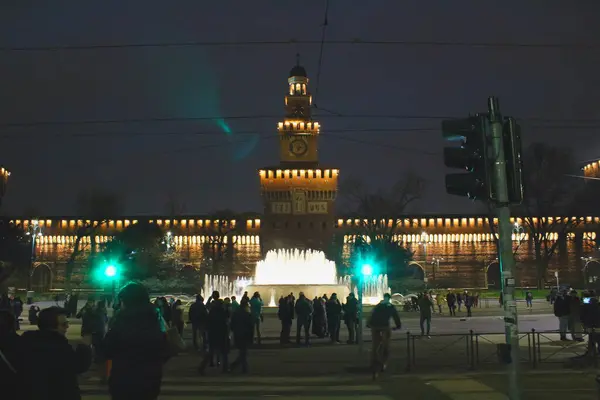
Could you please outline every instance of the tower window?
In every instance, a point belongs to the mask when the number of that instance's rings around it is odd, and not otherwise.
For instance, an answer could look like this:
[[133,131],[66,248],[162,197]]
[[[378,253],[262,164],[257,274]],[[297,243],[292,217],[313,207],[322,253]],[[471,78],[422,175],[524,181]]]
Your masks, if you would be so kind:
[[289,87],[289,94],[292,95],[294,94],[294,86],[292,83]]
[[306,84],[302,84],[302,94],[305,95],[306,95]]
[[296,85],[296,94],[301,94],[301,86],[298,82]]

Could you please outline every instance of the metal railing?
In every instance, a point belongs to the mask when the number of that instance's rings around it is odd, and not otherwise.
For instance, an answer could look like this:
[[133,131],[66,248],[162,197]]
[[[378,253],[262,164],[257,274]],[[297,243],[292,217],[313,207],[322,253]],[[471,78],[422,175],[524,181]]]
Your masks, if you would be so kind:
[[[405,364],[406,371],[421,369],[434,370],[451,367],[457,370],[475,370],[507,363],[502,358],[502,349],[505,345],[505,338],[503,333],[482,333],[471,330],[467,333],[457,334],[432,334],[428,336],[414,335],[408,332],[399,339],[394,338],[395,342],[401,341],[403,346],[395,346],[393,357],[401,359]],[[558,331],[539,331],[533,330],[520,333],[519,338],[520,356],[518,361],[522,366],[534,369],[546,364],[552,364],[561,363],[567,366],[578,367],[589,366],[598,367],[598,354],[600,343],[600,332],[581,333],[580,341],[562,341]],[[590,335],[593,339],[590,344]]]

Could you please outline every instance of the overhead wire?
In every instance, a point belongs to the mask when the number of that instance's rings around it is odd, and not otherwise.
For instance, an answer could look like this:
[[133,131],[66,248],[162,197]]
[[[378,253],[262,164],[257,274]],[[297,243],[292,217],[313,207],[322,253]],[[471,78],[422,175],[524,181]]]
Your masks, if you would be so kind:
[[[19,132],[10,132],[0,133],[0,140],[7,139],[15,140],[24,139],[28,140],[34,137],[41,136],[45,138],[67,138],[71,139],[100,138],[114,137],[119,138],[172,136],[179,137],[185,137],[224,136],[223,131],[199,130],[201,131],[174,131],[158,132],[136,131],[114,131],[92,132],[49,132],[41,131]],[[339,128],[327,129],[323,132],[319,133],[319,137],[326,137],[336,133],[346,133],[350,134],[363,133],[384,134],[386,135],[403,132],[442,132],[440,127],[365,127],[361,128]],[[582,125],[560,126],[532,125],[527,129],[544,130],[576,130],[580,129],[587,130],[600,130],[600,125]],[[235,131],[229,138],[237,136],[245,136],[249,135],[254,136],[264,134],[259,134],[257,129],[252,130],[247,130]],[[274,137],[276,136],[270,133],[265,135]],[[576,134],[574,131],[570,134]]]
[[98,44],[78,45],[36,46],[0,46],[0,52],[37,52],[60,51],[95,50],[112,49],[147,48],[196,47],[256,46],[311,45],[319,45],[323,43],[329,45],[392,46],[448,47],[493,48],[519,48],[560,49],[575,49],[586,50],[600,48],[600,43],[536,43],[514,42],[477,42],[455,41],[422,41],[400,40],[376,40],[356,38],[339,40],[298,40],[294,39],[282,40],[236,41],[190,41],[168,42]]
[[325,41],[328,24],[329,0],[325,0],[325,4],[324,19],[322,27],[320,48],[319,52],[318,65],[316,79],[315,96],[314,94],[313,102],[314,108],[318,109],[317,102],[320,86],[320,82],[322,69],[324,49],[325,45]]
[[[178,122],[197,121],[241,120],[276,119],[282,119],[281,114],[257,114],[253,115],[208,116],[204,117],[157,117],[135,118],[101,119],[50,121],[10,122],[0,123],[0,128],[23,127],[53,126],[72,125],[91,125],[114,124]],[[320,108],[318,109],[325,111],[329,114],[321,114],[312,116],[315,118],[337,118],[360,119],[382,119],[405,120],[431,120],[454,119],[464,118],[464,116],[434,115],[387,114],[345,114]],[[515,117],[518,121],[557,123],[595,123],[600,124],[600,119],[557,118],[557,119],[529,116]]]

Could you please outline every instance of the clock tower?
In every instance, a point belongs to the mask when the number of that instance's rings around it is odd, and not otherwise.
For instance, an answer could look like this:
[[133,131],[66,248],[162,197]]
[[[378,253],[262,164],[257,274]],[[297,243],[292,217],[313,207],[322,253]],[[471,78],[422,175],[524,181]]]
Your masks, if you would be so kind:
[[311,114],[312,97],[308,88],[309,79],[305,70],[299,63],[299,56],[296,65],[290,71],[285,99],[285,119],[277,125],[280,158],[279,165],[259,170],[262,197],[264,206],[264,217],[261,225],[263,251],[280,248],[292,248],[326,250],[331,240],[334,221],[334,203],[337,193],[338,169],[322,167],[319,162],[318,153],[319,123],[313,120]]

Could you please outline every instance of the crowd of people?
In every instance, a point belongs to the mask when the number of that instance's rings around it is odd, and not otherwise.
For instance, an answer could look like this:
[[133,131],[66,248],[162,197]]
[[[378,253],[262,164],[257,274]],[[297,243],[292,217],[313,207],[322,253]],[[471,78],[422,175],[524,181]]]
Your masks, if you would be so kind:
[[[163,364],[179,351],[173,343],[177,341],[173,336],[182,336],[185,322],[183,306],[178,300],[159,298],[152,302],[145,287],[137,283],[129,283],[121,290],[113,307],[113,316],[109,320],[105,300],[95,301],[91,299],[73,316],[81,319],[81,339],[77,347],[72,347],[66,337],[71,310],[56,306],[33,311],[38,330],[28,330],[21,335],[17,334],[18,320],[12,303],[0,310],[0,376],[7,379],[1,390],[8,398],[73,400],[81,398],[77,376],[87,371],[94,361],[98,362],[98,371],[108,371],[103,366],[110,365],[107,383],[112,400],[156,400],[160,392]],[[202,375],[209,366],[222,366],[223,372],[230,372],[240,368],[243,373],[248,371],[248,348],[261,344],[261,328],[264,304],[259,293],[254,293],[251,298],[245,292],[239,302],[235,297],[222,299],[216,290],[206,301],[199,295],[190,307],[187,322],[191,323],[193,347],[203,352],[197,370]],[[301,292],[297,300],[292,293],[279,299],[278,317],[281,323],[280,342],[285,345],[291,342],[291,327],[296,319],[296,343],[309,345],[311,336],[322,338],[328,337],[332,343],[339,343],[341,321],[348,327],[348,343],[355,344],[358,319],[358,301],[351,293],[342,305],[336,294],[309,299]],[[376,307],[369,322],[374,332],[378,332],[378,344],[389,347],[389,320],[394,319],[398,328],[401,321],[388,293],[380,306]],[[237,356],[230,364],[229,355],[232,348],[239,350]],[[26,384],[31,377],[35,377],[35,385]]]

